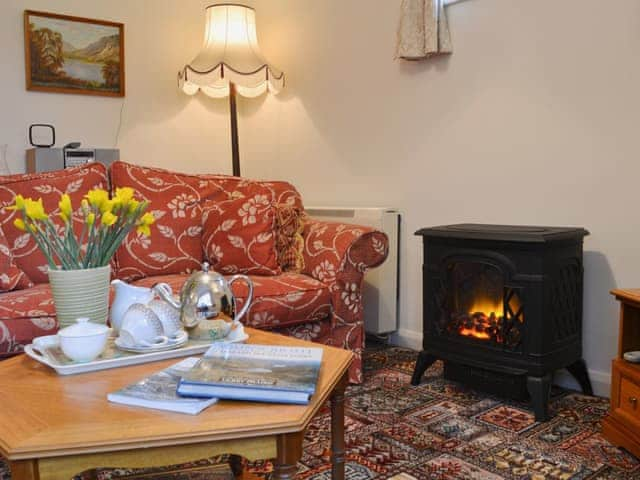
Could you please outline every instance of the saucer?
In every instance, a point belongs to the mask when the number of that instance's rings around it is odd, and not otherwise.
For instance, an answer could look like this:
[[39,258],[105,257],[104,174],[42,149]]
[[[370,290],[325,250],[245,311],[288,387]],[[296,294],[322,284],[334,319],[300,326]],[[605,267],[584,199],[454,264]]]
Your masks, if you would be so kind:
[[137,345],[134,346],[124,345],[120,337],[116,338],[114,342],[117,348],[124,351],[135,353],[147,353],[167,351],[179,348],[183,346],[188,342],[189,338],[186,332],[182,331],[177,335],[170,338],[168,344],[147,346]]
[[627,361],[633,363],[640,363],[640,351],[628,351],[623,354],[623,358]]

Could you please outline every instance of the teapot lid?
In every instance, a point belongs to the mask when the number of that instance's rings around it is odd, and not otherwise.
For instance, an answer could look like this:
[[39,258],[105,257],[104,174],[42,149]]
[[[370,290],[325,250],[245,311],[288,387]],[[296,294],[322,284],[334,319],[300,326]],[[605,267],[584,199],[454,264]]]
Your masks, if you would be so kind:
[[88,317],[76,318],[76,323],[60,330],[58,334],[63,337],[82,337],[102,334],[106,333],[109,329],[106,325],[102,325],[90,322]]
[[205,261],[202,264],[201,271],[198,273],[209,274],[215,276],[213,277],[221,276],[219,273],[214,270],[211,269],[211,266],[209,262]]
[[201,270],[194,272],[189,278],[185,284],[206,283],[217,281],[224,278],[222,275],[214,270],[210,269],[210,264],[206,261],[202,263]]

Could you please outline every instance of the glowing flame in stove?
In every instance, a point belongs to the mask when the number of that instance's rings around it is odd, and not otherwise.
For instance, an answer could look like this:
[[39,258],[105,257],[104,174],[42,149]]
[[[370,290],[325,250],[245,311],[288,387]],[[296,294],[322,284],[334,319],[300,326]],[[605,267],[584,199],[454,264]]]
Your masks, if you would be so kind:
[[464,336],[471,336],[481,340],[491,340],[490,335],[484,330],[490,326],[489,319],[492,318],[496,321],[503,317],[503,306],[501,302],[487,298],[477,298],[468,313],[470,317],[474,318],[474,324],[472,328],[462,327],[458,333]]
[[480,313],[484,313],[488,317],[492,313],[494,313],[496,317],[503,317],[503,306],[501,300],[495,300],[484,298],[486,299],[476,299],[470,310],[469,314]]
[[459,332],[460,335],[465,336],[470,336],[483,340],[489,340],[490,336],[485,332],[480,332],[474,329],[464,328],[462,328]]

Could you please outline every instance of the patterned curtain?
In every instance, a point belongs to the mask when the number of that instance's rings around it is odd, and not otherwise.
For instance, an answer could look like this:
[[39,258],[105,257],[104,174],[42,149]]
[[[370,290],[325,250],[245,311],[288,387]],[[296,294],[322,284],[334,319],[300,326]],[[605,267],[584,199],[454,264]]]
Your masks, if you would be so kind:
[[444,8],[444,0],[402,0],[396,56],[407,60],[416,60],[430,57],[436,55],[452,53],[452,48],[450,34]]

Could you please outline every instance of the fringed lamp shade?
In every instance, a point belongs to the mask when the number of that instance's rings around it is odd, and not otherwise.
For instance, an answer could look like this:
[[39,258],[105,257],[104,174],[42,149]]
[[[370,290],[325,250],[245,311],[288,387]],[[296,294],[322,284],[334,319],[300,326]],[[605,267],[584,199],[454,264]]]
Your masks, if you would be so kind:
[[243,5],[229,4],[219,4],[206,7],[206,28],[203,48],[197,56],[178,73],[179,87],[186,93],[193,96],[199,89],[209,96],[218,98],[230,96],[230,82],[234,84],[237,93],[246,97],[256,97],[267,91],[277,93],[284,87],[284,74],[268,64],[261,53],[257,38],[255,12],[252,8]]

